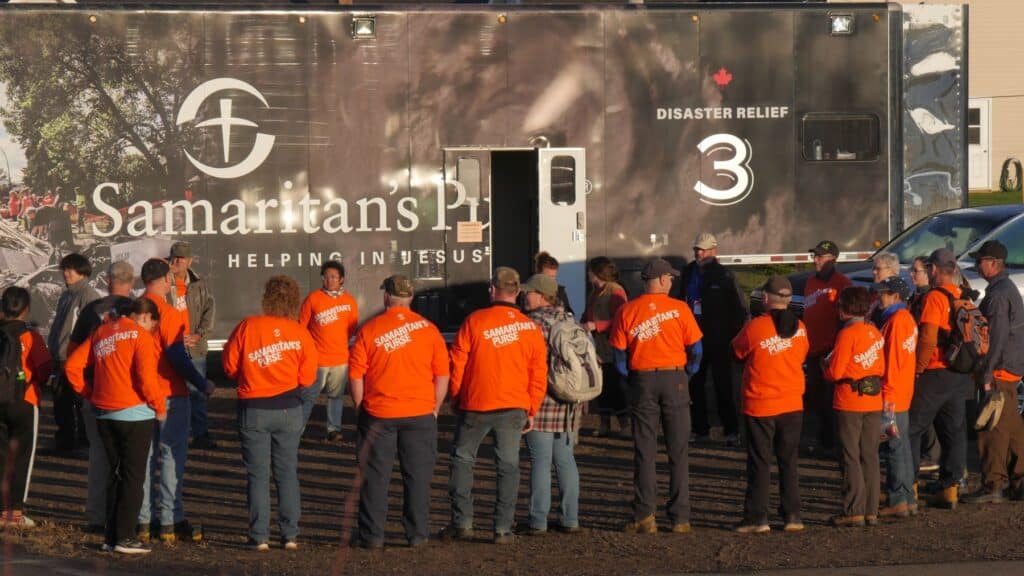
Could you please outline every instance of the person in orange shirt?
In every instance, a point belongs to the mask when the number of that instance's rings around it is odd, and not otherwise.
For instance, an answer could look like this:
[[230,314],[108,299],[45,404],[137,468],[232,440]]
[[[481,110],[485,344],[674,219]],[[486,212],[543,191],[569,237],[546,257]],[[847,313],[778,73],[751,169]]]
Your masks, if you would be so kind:
[[769,279],[764,286],[766,313],[748,322],[731,342],[735,357],[745,362],[742,389],[742,411],[745,419],[747,454],[747,487],[744,505],[744,519],[735,531],[741,533],[769,533],[768,512],[772,454],[776,458],[779,470],[780,509],[784,518],[784,532],[797,532],[805,529],[800,514],[798,455],[802,423],[804,379],[802,366],[809,348],[806,327],[789,307],[793,292],[790,281],[780,275]]
[[388,503],[388,490],[396,449],[403,474],[404,494],[403,523],[409,545],[414,547],[426,544],[429,537],[430,485],[436,460],[437,432],[437,415],[447,393],[449,378],[449,359],[445,342],[436,326],[409,308],[414,295],[412,282],[406,276],[394,275],[387,278],[381,286],[384,291],[384,311],[364,324],[357,334],[350,359],[351,392],[358,414],[357,456],[362,477],[360,496],[357,544],[367,548],[383,547]]
[[[136,538],[136,518],[143,501],[143,484],[148,453],[152,445],[155,422],[166,419],[166,396],[157,379],[158,348],[151,334],[159,322],[159,310],[153,300],[141,298],[131,303],[126,316],[117,317],[100,325],[69,357],[66,370],[69,381],[76,392],[89,402],[108,467],[104,501],[108,504],[106,511],[103,550],[127,554],[145,554],[151,549]],[[85,373],[90,368],[93,376],[87,381]]]
[[349,377],[349,339],[355,333],[359,317],[358,307],[355,298],[344,289],[345,271],[343,264],[332,260],[323,264],[321,268],[322,288],[309,294],[300,308],[299,323],[309,331],[317,346],[319,363],[316,382],[303,393],[303,409],[304,423],[308,421],[321,390],[325,390],[328,398],[326,442],[335,443],[342,441],[341,429],[345,388]]
[[944,359],[945,339],[950,329],[950,298],[961,298],[961,290],[954,280],[958,270],[955,256],[949,249],[937,249],[927,259],[931,289],[924,297],[919,324],[919,339],[916,354],[916,369],[917,377],[910,409],[910,433],[915,473],[919,470],[921,455],[921,439],[929,427],[934,423],[942,454],[939,473],[938,494],[933,504],[947,508],[955,508],[959,499],[959,483],[966,470],[966,401],[972,382],[971,375],[951,371]]
[[[157,515],[159,539],[165,542],[175,542],[179,537],[196,542],[202,539],[202,529],[198,524],[194,526],[185,519],[182,498],[183,484],[188,448],[188,436],[190,420],[190,400],[186,379],[208,396],[214,391],[213,384],[197,371],[186,350],[185,337],[188,333],[187,318],[166,301],[174,281],[168,262],[161,258],[151,258],[143,264],[140,275],[146,290],[143,297],[152,301],[157,307],[160,318],[155,335],[158,350],[157,379],[166,397],[167,417],[162,421],[158,422],[144,484],[143,505],[139,512],[138,523],[139,535],[144,540],[151,536],[151,518]],[[153,487],[154,471],[160,467],[159,492],[156,497],[151,497]]]
[[297,468],[299,443],[304,425],[302,414],[302,391],[315,381],[318,361],[315,343],[307,330],[296,322],[301,297],[298,284],[289,276],[274,276],[267,281],[262,299],[262,314],[245,318],[232,332],[222,352],[223,366],[226,376],[237,381],[239,429],[243,462],[246,468],[249,518],[249,545],[256,551],[269,551],[270,493],[271,469],[277,486],[280,533],[284,550],[296,550],[301,506]]
[[839,319],[842,324],[832,353],[826,357],[823,374],[834,386],[833,407],[836,413],[839,461],[842,478],[843,512],[831,520],[838,527],[877,525],[880,477],[878,449],[882,407],[881,378],[885,372],[885,361],[883,357],[884,340],[878,329],[864,319],[871,302],[870,292],[864,287],[847,287],[839,294]]
[[509,544],[516,540],[512,532],[519,482],[519,448],[522,435],[531,430],[533,419],[547,391],[547,347],[539,327],[515,307],[521,284],[518,273],[509,267],[497,267],[490,282],[491,306],[474,312],[467,317],[460,328],[451,349],[452,368],[449,392],[452,405],[459,413],[452,451],[449,493],[451,504],[451,524],[440,534],[443,541],[470,539],[473,533],[473,467],[481,441],[494,430],[497,475],[497,495],[494,520],[494,543]]
[[634,445],[634,482],[633,521],[624,525],[625,532],[652,534],[657,532],[655,513],[657,501],[656,466],[658,425],[660,420],[664,434],[669,461],[670,481],[667,513],[674,533],[690,532],[690,515],[687,454],[690,425],[688,375],[696,372],[700,364],[702,334],[692,313],[685,302],[668,297],[674,279],[681,273],[662,258],[656,258],[647,263],[642,272],[646,293],[621,307],[613,320],[609,338],[620,373],[629,378],[627,393],[631,402]]
[[828,457],[835,449],[835,431],[834,412],[832,408],[833,386],[822,374],[822,359],[833,349],[839,325],[837,311],[837,303],[840,292],[852,284],[849,278],[835,268],[839,252],[838,246],[833,241],[823,240],[811,250],[815,271],[807,280],[804,291],[804,307],[803,320],[806,324],[810,346],[806,367],[805,412],[803,433],[808,451],[811,455],[822,454]]
[[36,523],[24,514],[24,505],[27,500],[37,439],[40,388],[49,378],[54,364],[41,336],[25,324],[30,312],[30,293],[22,287],[12,286],[5,289],[0,299],[0,311],[3,319],[0,323],[0,361],[9,358],[17,366],[3,366],[3,382],[0,387],[0,475],[8,487],[0,519],[0,525],[30,528]]
[[909,441],[909,410],[914,389],[917,336],[917,325],[906,304],[913,293],[913,288],[901,276],[890,276],[872,286],[878,296],[878,309],[884,343],[885,372],[882,378],[883,413],[887,438],[887,468],[886,479],[887,505],[878,511],[881,517],[905,517],[917,511],[916,498],[912,488],[916,477],[913,468],[913,459]]

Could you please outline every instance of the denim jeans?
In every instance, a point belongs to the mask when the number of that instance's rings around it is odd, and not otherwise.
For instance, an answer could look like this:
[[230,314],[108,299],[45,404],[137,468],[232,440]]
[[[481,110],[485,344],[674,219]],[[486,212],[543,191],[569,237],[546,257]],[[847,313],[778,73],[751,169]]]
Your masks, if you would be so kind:
[[[185,520],[182,502],[182,482],[187,458],[190,403],[188,396],[167,397],[167,412],[165,421],[157,424],[149,454],[143,486],[143,498],[138,520],[139,524],[150,525],[151,514],[156,514],[161,526],[168,526]],[[151,484],[158,466],[160,471],[160,493],[155,498]]]
[[887,456],[888,454],[886,481],[886,490],[888,494],[888,505],[892,506],[902,503],[915,504],[912,488],[915,479],[913,464],[913,456],[910,443],[909,424],[909,411],[895,413],[894,417],[899,433],[898,437],[888,439],[887,444]]
[[317,378],[314,384],[302,390],[302,405],[303,423],[304,429],[307,424],[314,406],[321,391],[325,392],[328,398],[327,409],[327,431],[341,431],[344,399],[344,395],[348,380],[348,364],[330,367],[318,367],[317,372]]
[[572,433],[530,431],[526,437],[531,459],[530,490],[530,503],[529,507],[530,527],[534,529],[546,529],[551,502],[551,469],[554,462],[560,495],[559,515],[561,525],[565,527],[578,527],[579,474],[574,455],[574,445]]
[[281,409],[247,408],[242,401],[238,409],[239,430],[243,463],[246,469],[249,518],[249,536],[252,541],[261,543],[269,541],[270,509],[270,476],[272,471],[277,488],[279,511],[279,528],[283,541],[294,541],[297,537],[301,509],[298,473],[298,449],[303,427],[302,405]]
[[86,515],[87,523],[94,526],[103,526],[106,520],[107,510],[107,489],[109,472],[110,468],[104,444],[100,436],[95,413],[91,404],[87,400],[82,400],[82,411],[83,421],[89,443],[88,468],[87,484],[88,490],[86,506]]
[[[191,382],[187,383],[191,405],[190,410],[190,422],[191,438],[197,438],[209,435],[208,424],[208,409],[207,407],[208,399],[204,391],[197,389]],[[207,373],[207,359],[205,356],[200,358],[196,357],[192,357],[192,362],[197,371],[205,377]]]
[[519,450],[523,427],[527,419],[526,411],[521,409],[507,409],[488,412],[464,411],[460,413],[452,448],[451,471],[449,482],[449,492],[452,508],[452,525],[461,528],[473,528],[473,508],[472,489],[474,481],[473,468],[480,444],[487,434],[494,430],[497,489],[494,519],[494,530],[497,534],[510,532],[513,524],[519,483]]

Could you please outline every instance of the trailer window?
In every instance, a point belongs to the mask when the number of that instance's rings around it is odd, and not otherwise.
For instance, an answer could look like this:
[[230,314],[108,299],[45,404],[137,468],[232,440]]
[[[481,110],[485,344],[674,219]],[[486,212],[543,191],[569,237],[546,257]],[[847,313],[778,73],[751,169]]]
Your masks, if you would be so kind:
[[478,158],[468,157],[459,157],[457,161],[456,172],[456,180],[464,186],[468,198],[480,198],[480,185],[481,181],[480,176],[480,164]]
[[803,158],[808,161],[872,161],[878,159],[880,151],[879,121],[877,116],[869,114],[846,114],[812,113],[803,115],[801,129]]
[[571,156],[556,156],[552,158],[550,179],[551,193],[551,200],[553,204],[570,206],[576,203],[576,190],[575,159]]

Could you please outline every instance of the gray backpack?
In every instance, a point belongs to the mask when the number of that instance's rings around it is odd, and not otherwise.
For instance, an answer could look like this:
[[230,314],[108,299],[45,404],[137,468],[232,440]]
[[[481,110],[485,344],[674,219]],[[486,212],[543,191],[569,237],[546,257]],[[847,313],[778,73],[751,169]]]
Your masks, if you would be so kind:
[[594,343],[589,333],[570,316],[551,325],[547,341],[548,349],[548,393],[552,398],[565,403],[576,403],[589,401],[599,396],[602,390],[602,373]]

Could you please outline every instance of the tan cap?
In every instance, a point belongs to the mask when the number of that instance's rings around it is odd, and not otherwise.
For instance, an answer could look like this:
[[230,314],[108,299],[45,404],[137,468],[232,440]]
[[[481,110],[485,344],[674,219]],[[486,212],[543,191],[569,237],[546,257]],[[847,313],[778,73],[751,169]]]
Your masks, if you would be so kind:
[[551,298],[556,298],[558,290],[558,285],[556,280],[547,275],[538,273],[530,277],[522,287],[523,292],[536,292]]
[[380,288],[384,290],[389,294],[396,297],[405,298],[412,297],[414,293],[413,284],[405,275],[396,274],[385,279]]
[[491,282],[494,287],[502,291],[512,292],[520,289],[520,277],[517,271],[511,268],[502,266],[495,269]]
[[699,234],[695,239],[693,247],[705,250],[711,249],[717,247],[717,239],[712,233],[703,232]]

